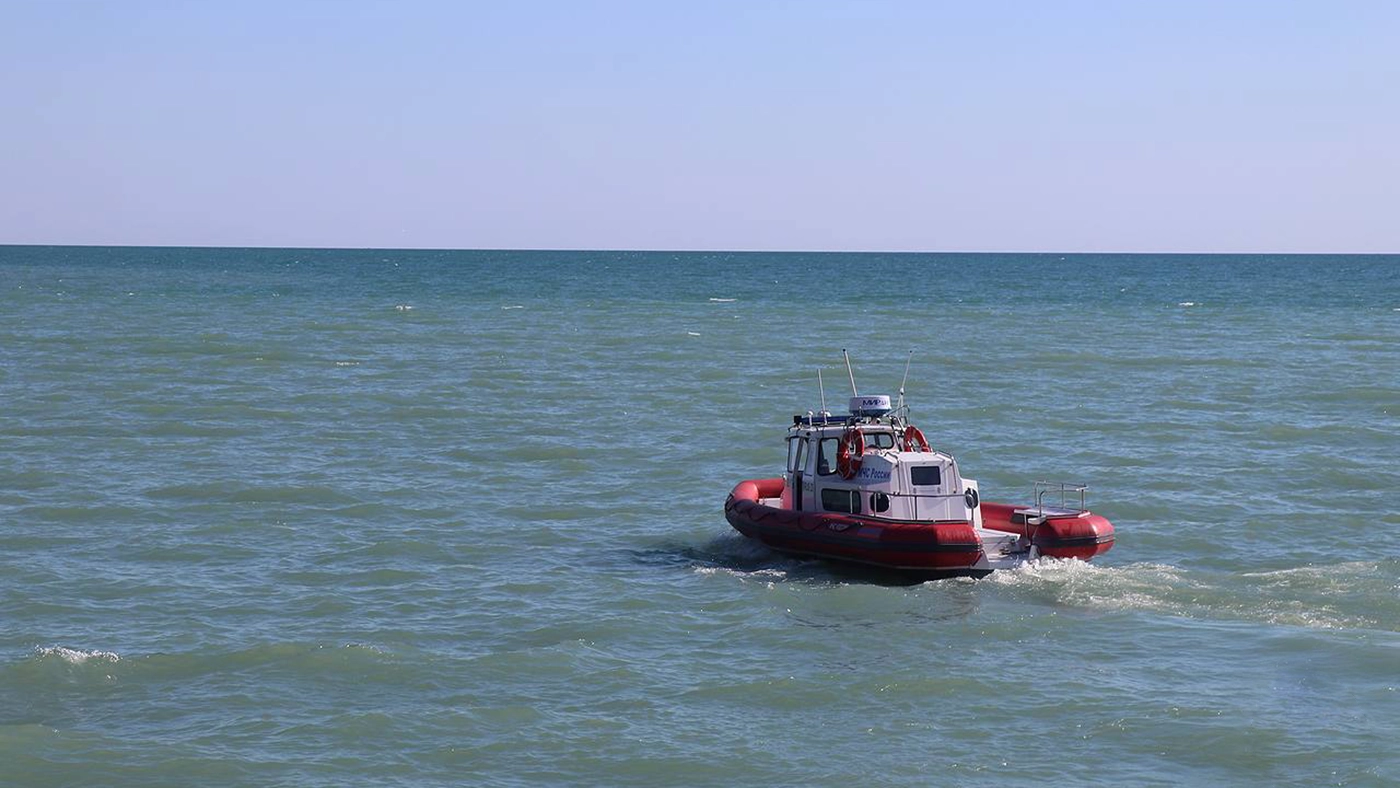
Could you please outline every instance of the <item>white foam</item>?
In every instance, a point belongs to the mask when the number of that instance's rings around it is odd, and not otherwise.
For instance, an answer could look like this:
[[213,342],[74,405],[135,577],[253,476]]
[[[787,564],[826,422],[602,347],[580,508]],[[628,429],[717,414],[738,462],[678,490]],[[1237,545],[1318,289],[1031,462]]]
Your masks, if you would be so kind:
[[726,567],[696,567],[695,572],[706,576],[721,574],[745,579],[750,578],[760,578],[783,579],[787,577],[787,571],[776,569],[743,570]]
[[711,297],[708,301],[715,303],[731,303],[736,301],[738,299],[732,298],[721,298]]
[[1293,578],[1322,579],[1328,580],[1343,576],[1369,575],[1381,569],[1377,561],[1353,561],[1321,566],[1304,566],[1264,571],[1242,573],[1241,577],[1281,579]]
[[413,305],[401,304],[396,304],[394,308],[397,311],[408,311],[414,309]]
[[1197,302],[1191,301],[1186,301],[1182,302],[1178,302],[1178,306],[1183,307],[1193,307],[1197,305]]
[[96,660],[108,662],[116,662],[120,660],[120,656],[116,652],[96,650],[87,651],[59,646],[49,646],[47,647],[35,647],[34,653],[40,657],[55,656],[70,664],[79,665],[91,660]]
[[700,336],[700,334],[696,332],[688,331],[687,330],[687,335],[692,336],[696,336],[696,337]]
[[505,305],[500,308],[503,310],[513,310],[522,309],[525,307],[522,305]]
[[357,366],[361,363],[357,361],[337,361],[333,363],[337,366],[343,367],[348,366]]
[[[1351,583],[1342,582],[1334,589],[1315,586],[1323,576],[1335,581],[1337,569],[1349,577],[1367,574],[1376,564],[1357,562],[1321,569],[1311,567],[1241,574],[1256,581],[1256,586],[1247,590],[1235,589],[1168,565],[1144,563],[1113,567],[1099,566],[1069,559],[1037,559],[1014,569],[998,571],[980,582],[1037,594],[1049,594],[1062,603],[1084,606],[1100,610],[1145,611],[1192,619],[1260,621],[1280,625],[1326,629],[1375,628],[1378,623],[1363,616],[1349,615],[1323,600],[1352,593]],[[1292,585],[1306,586],[1293,591],[1293,599],[1282,596]]]
[[996,571],[982,581],[1002,585],[1022,585],[1033,582],[1049,580],[1060,581],[1095,575],[1109,570],[1084,561],[1046,557],[1041,557],[1021,564],[1009,569]]

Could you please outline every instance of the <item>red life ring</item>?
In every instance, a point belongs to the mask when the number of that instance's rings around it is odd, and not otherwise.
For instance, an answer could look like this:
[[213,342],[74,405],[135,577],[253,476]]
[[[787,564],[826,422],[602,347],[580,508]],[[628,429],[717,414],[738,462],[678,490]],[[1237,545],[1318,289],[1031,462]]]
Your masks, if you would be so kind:
[[931,446],[920,429],[912,425],[908,425],[904,432],[903,451],[912,452],[916,451],[927,453],[932,451]]
[[861,429],[853,427],[846,430],[842,435],[839,441],[837,451],[837,470],[841,477],[848,480],[854,478],[860,469],[864,451],[864,437]]

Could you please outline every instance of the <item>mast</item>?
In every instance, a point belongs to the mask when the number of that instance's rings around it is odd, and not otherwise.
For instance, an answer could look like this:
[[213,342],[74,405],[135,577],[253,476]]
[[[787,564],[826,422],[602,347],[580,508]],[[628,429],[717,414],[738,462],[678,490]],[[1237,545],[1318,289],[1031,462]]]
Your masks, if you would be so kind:
[[905,403],[905,385],[907,382],[907,378],[912,360],[913,350],[910,350],[906,362],[906,366],[901,384],[898,391],[899,401],[896,411],[903,407]]

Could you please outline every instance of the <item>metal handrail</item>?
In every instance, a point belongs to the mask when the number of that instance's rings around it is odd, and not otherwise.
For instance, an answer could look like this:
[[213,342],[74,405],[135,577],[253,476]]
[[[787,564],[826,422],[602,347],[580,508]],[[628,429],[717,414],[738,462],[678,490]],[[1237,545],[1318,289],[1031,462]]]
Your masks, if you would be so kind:
[[1043,517],[1045,508],[1044,497],[1048,494],[1058,491],[1060,496],[1060,509],[1068,509],[1069,494],[1077,492],[1079,496],[1079,504],[1078,511],[1086,511],[1085,495],[1088,485],[1083,484],[1040,480],[1035,482],[1033,488],[1033,498],[1037,512],[1037,516]]
[[945,494],[911,493],[890,492],[885,494],[891,497],[904,497],[916,499],[914,505],[913,520],[919,520],[918,501],[919,498],[938,499],[963,498],[967,492]]

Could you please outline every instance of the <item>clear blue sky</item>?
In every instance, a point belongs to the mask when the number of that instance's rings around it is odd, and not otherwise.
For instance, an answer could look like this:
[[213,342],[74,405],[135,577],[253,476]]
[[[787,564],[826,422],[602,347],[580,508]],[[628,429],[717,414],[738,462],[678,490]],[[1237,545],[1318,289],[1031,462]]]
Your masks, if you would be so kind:
[[1020,2],[473,2],[0,0],[0,243],[34,243],[493,248],[1400,252],[1400,2],[1163,1]]

